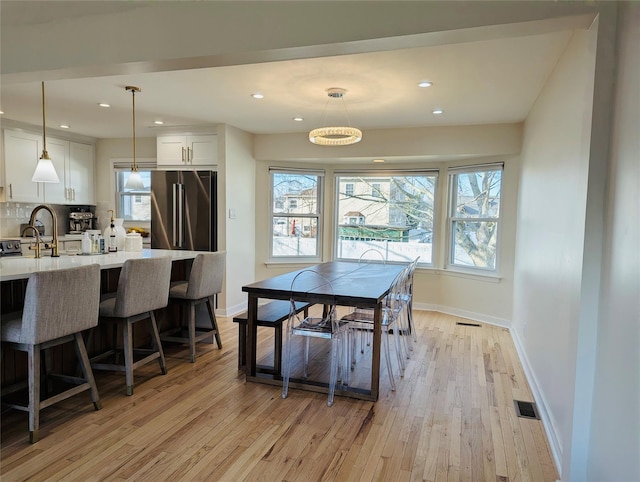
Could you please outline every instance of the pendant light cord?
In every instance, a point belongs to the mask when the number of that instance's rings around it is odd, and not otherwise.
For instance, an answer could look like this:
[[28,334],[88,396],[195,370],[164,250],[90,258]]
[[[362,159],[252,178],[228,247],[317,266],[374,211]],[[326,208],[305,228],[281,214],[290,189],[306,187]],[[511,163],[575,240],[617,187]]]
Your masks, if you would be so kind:
[[45,108],[45,85],[43,80],[42,83],[42,109],[43,119],[42,123],[43,127],[43,154],[45,158],[48,158],[46,146],[46,139]]

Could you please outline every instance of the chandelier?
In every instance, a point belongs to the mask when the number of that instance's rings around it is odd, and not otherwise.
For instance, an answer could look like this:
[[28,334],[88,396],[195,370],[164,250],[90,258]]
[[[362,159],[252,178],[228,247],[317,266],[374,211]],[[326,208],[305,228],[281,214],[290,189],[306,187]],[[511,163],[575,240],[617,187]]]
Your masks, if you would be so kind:
[[344,97],[346,89],[334,87],[327,89],[327,94],[329,98],[324,112],[322,121],[324,122],[326,116],[328,104],[331,99],[341,99],[347,121],[347,126],[332,126],[322,127],[314,129],[309,132],[309,139],[311,143],[324,146],[341,146],[353,144],[361,141],[362,137],[362,133],[359,129],[349,126],[347,110],[344,101]]

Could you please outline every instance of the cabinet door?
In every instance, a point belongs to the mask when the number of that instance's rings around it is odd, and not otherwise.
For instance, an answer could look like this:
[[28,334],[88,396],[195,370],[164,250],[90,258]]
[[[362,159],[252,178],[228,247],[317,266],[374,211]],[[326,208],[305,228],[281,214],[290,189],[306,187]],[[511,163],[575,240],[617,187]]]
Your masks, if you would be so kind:
[[165,136],[157,138],[157,166],[168,165],[177,166],[186,164],[187,154],[186,136]]
[[18,131],[4,130],[5,168],[5,200],[13,202],[41,202],[45,199],[41,183],[36,183],[31,180],[41,152],[41,136]]
[[69,201],[68,188],[66,177],[66,167],[68,163],[69,155],[69,142],[63,140],[52,138],[47,138],[47,150],[60,180],[60,183],[44,183],[44,200],[48,203],[64,204]]
[[94,175],[94,147],[91,145],[70,142],[70,146],[68,169],[66,170],[67,176],[68,192],[69,202],[73,204],[95,204]]
[[195,166],[210,165],[217,164],[217,135],[204,135],[202,136],[191,136],[187,137],[187,145],[189,150],[189,163]]

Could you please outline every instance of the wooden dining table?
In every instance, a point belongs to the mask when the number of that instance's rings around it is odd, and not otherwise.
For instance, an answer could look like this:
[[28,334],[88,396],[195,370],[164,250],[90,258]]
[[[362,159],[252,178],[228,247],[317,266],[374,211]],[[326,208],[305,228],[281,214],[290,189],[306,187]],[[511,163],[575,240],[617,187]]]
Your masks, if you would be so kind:
[[[247,358],[246,373],[246,381],[278,385],[282,385],[282,376],[277,373],[262,373],[257,370],[257,325],[256,320],[259,299],[284,300],[293,299],[314,304],[328,305],[334,303],[340,306],[363,308],[370,308],[374,310],[374,323],[372,349],[371,378],[369,388],[346,386],[336,387],[336,394],[365,400],[376,401],[379,396],[380,365],[383,300],[389,292],[392,282],[406,266],[402,264],[386,264],[375,262],[360,263],[343,261],[332,261],[284,274],[243,286],[242,290],[248,294],[246,353]],[[299,272],[307,269],[313,270],[331,283],[312,283],[308,284],[296,282],[292,291],[292,281]],[[323,392],[328,392],[328,384],[302,379],[291,379],[290,387]]]

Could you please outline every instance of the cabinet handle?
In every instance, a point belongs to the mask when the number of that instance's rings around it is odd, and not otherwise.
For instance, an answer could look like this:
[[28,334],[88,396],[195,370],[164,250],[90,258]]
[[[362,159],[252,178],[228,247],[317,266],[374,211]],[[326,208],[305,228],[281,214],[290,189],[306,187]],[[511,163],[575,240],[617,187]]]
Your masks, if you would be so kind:
[[185,163],[185,148],[183,147],[181,148],[182,158],[182,163]]
[[10,188],[10,196],[9,196],[12,200],[13,196],[12,189],[12,185],[11,182],[9,186]]
[[193,160],[193,152],[192,148],[188,147],[187,148],[187,154],[188,160],[191,164]]

